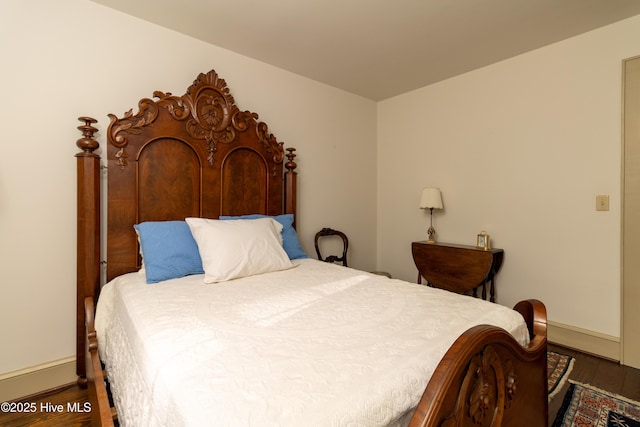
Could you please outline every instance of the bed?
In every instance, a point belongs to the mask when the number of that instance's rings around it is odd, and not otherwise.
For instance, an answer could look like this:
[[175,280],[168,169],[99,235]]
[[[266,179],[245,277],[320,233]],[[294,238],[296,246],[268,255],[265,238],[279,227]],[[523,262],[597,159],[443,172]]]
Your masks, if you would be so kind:
[[[78,382],[89,387],[93,425],[112,425],[115,416],[121,425],[305,425],[518,426],[542,426],[547,424],[546,363],[546,311],[541,301],[521,301],[513,310],[481,300],[311,259],[296,245],[297,193],[296,149],[284,147],[254,113],[238,109],[226,83],[214,70],[199,75],[183,96],[160,92],[139,101],[135,115],[131,109],[121,117],[110,115],[106,152],[107,191],[103,201],[101,178],[103,174],[94,118],[81,117],[78,155],[77,364]],[[106,262],[101,257],[101,214],[106,210]],[[102,286],[101,271],[104,264],[107,284]]]

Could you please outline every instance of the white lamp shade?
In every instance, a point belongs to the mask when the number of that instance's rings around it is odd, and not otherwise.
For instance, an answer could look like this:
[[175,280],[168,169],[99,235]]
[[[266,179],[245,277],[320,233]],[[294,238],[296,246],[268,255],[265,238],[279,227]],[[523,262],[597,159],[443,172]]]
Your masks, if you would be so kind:
[[440,188],[428,187],[423,189],[419,207],[422,209],[443,209],[443,205],[441,193]]

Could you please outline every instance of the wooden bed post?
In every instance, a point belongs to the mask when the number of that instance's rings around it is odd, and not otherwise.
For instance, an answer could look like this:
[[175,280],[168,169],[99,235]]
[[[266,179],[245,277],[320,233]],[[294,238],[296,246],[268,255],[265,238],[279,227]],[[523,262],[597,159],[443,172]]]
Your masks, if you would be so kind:
[[285,150],[289,153],[286,154],[288,160],[285,165],[286,170],[285,175],[285,213],[294,215],[293,227],[296,228],[296,221],[297,217],[296,212],[297,200],[296,202],[297,192],[297,173],[295,170],[297,166],[294,160],[296,156],[295,152],[296,148],[288,148]]
[[93,137],[97,129],[91,125],[98,121],[90,117],[81,117],[77,119],[85,123],[77,128],[84,134],[75,144],[83,151],[76,154],[77,162],[77,313],[76,336],[76,372],[78,376],[78,384],[86,386],[85,333],[85,320],[84,301],[85,297],[90,296],[96,300],[100,286],[100,157],[95,151],[99,148],[99,144]]

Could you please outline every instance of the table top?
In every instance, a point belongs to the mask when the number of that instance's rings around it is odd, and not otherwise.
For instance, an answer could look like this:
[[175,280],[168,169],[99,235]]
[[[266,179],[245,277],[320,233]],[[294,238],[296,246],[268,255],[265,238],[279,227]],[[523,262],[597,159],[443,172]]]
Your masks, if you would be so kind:
[[444,243],[428,243],[424,241],[412,242],[412,253],[415,264],[421,274],[432,286],[460,293],[465,293],[485,283],[493,278],[500,268],[502,264],[504,253],[503,249],[495,248],[487,250],[473,246]]
[[448,243],[438,242],[430,243],[426,241],[417,241],[412,244],[428,245],[430,246],[451,248],[464,249],[478,251],[494,253],[500,252],[504,252],[504,250],[499,248],[491,248],[487,249],[479,248],[475,246],[471,245],[467,245],[452,243]]

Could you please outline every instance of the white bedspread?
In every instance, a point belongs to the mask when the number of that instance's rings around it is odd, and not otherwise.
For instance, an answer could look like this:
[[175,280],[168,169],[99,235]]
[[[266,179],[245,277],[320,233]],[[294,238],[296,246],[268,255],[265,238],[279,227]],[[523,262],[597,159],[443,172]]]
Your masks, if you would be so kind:
[[524,345],[528,342],[528,334],[521,316],[513,310],[484,301],[313,260],[301,260],[296,268],[212,285],[203,285],[203,276],[192,276],[147,286],[142,274],[134,273],[117,278],[103,288],[98,304],[96,321],[101,357],[106,362],[121,426],[365,426],[400,425],[407,422],[437,364],[448,348],[463,331],[477,324],[491,324],[503,327]]

